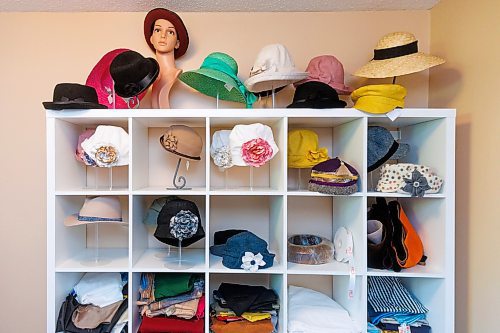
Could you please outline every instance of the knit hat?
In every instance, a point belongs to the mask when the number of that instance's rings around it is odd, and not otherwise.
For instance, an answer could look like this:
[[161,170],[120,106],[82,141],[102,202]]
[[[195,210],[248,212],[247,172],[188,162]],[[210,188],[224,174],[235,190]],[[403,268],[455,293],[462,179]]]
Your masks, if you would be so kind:
[[393,77],[418,72],[443,63],[446,61],[442,58],[418,52],[418,42],[413,34],[406,32],[393,32],[382,37],[378,42],[375,48],[373,60],[368,63],[356,71],[353,75],[368,78],[382,78]]
[[318,137],[316,133],[310,130],[302,129],[298,129],[294,130],[290,130],[288,134],[288,168],[310,168],[321,162],[325,161],[329,158],[327,148],[318,148]]
[[229,139],[231,151],[231,156],[233,164],[239,166],[249,166],[260,167],[275,156],[279,150],[275,142],[271,128],[269,126],[258,123],[247,125],[235,125],[229,136]]
[[383,114],[393,110],[396,108],[404,108],[404,99],[407,93],[406,89],[400,85],[392,84],[381,84],[379,85],[369,85],[357,89],[351,94],[351,98],[354,103],[354,108],[358,109],[358,110],[376,114]]
[[218,52],[214,52],[207,56],[198,70],[186,71],[180,74],[179,80],[196,90],[208,96],[216,98],[218,96],[219,99],[241,103],[250,108],[257,99],[255,95],[249,92],[237,76],[238,70],[238,66],[235,60],[230,56],[224,53]]
[[273,44],[262,47],[250,72],[249,78],[244,82],[249,91],[256,92],[266,91],[279,88],[301,80],[307,77],[307,72],[303,72],[296,69],[291,56],[289,52],[285,46],[281,44]]
[[310,191],[314,191],[326,194],[341,195],[350,195],[358,191],[357,182],[359,175],[356,169],[347,163],[337,157],[318,164],[312,168],[311,174],[311,178],[309,181],[308,188]]
[[353,89],[344,85],[344,69],[342,63],[337,58],[332,55],[322,55],[311,59],[306,69],[308,76],[305,80],[295,83],[296,87],[306,82],[315,81],[324,83],[336,90],[339,95],[347,95],[351,93]]
[[160,138],[160,142],[163,148],[168,151],[179,156],[193,160],[200,160],[203,146],[203,141],[200,135],[190,127],[183,125],[172,125],[166,129],[165,133]]
[[410,148],[408,144],[401,144],[395,141],[390,131],[383,127],[379,126],[368,126],[368,172],[371,172],[386,162],[391,159],[400,159],[407,155]]

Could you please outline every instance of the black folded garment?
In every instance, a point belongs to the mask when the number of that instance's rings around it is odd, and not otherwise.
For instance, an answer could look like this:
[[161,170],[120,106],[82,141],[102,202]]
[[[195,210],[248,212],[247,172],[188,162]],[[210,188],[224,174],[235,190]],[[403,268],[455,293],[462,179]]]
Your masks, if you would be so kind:
[[76,309],[80,305],[74,296],[70,294],[66,298],[66,299],[61,306],[58,317],[57,321],[56,332],[79,333],[109,333],[117,323],[121,316],[126,310],[128,305],[128,302],[126,298],[124,299],[114,315],[110,323],[104,324],[106,323],[101,324],[94,329],[82,329],[77,327],[73,324],[72,317],[73,313]]
[[221,306],[230,308],[239,317],[244,311],[267,311],[277,309],[275,305],[279,303],[279,299],[276,293],[272,289],[268,289],[262,286],[254,286],[226,283],[222,283],[218,290],[214,290],[214,298],[218,301]]

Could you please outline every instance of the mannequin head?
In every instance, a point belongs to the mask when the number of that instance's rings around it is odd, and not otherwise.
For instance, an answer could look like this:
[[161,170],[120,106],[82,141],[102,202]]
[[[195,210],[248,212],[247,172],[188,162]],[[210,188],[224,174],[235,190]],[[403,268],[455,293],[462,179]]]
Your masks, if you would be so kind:
[[157,8],[150,11],[146,16],[144,22],[144,32],[145,40],[153,51],[162,54],[168,53],[174,51],[174,58],[176,59],[185,54],[189,44],[189,37],[185,26],[181,18],[175,13],[167,9],[161,8]]
[[180,42],[177,36],[177,32],[174,25],[169,21],[165,19],[159,19],[155,21],[150,38],[150,41],[154,47],[157,53],[170,53],[179,48]]

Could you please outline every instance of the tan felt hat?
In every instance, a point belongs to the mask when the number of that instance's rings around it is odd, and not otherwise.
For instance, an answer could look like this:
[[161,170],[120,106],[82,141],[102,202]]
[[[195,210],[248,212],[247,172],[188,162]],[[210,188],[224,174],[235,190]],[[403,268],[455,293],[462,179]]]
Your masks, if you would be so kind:
[[185,125],[173,125],[168,127],[165,133],[160,138],[160,143],[165,150],[185,158],[193,160],[200,160],[203,146],[203,141],[200,135],[190,127]]
[[366,64],[356,71],[353,75],[368,78],[383,78],[399,76],[413,73],[421,71],[437,65],[443,64],[445,60],[439,57],[426,54],[418,51],[417,40],[413,34],[406,32],[394,32],[386,35],[381,38],[375,47],[373,60]]

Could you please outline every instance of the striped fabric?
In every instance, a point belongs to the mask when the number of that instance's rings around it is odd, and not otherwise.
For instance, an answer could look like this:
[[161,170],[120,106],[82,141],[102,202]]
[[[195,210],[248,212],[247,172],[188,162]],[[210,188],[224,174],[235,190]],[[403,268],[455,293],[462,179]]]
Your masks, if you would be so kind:
[[401,283],[398,277],[378,276],[368,276],[368,301],[376,312],[395,312],[413,314],[423,314],[428,312],[428,309],[423,306]]

